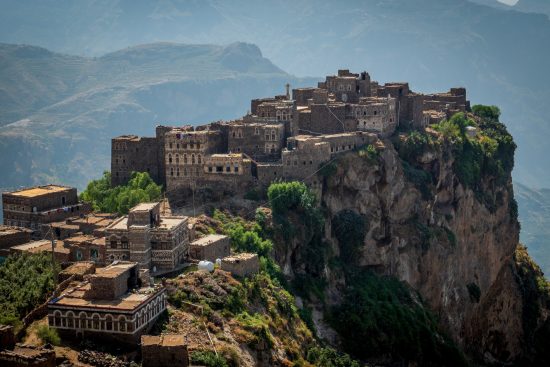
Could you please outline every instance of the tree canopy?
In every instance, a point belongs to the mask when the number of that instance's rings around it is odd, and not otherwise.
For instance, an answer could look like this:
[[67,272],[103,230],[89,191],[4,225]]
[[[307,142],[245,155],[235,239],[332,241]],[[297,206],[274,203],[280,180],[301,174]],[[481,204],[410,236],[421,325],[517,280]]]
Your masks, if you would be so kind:
[[80,196],[81,199],[92,204],[94,209],[98,211],[122,214],[127,214],[130,208],[140,203],[145,202],[160,200],[162,196],[162,186],[156,184],[146,172],[133,172],[129,181],[126,185],[111,187],[111,172],[105,171],[102,178],[90,182]]

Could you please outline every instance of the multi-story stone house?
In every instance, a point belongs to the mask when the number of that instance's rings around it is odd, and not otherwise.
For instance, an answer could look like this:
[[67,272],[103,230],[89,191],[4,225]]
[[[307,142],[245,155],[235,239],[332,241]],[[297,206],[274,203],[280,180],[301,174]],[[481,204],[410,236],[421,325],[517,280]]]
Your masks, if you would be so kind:
[[3,219],[5,225],[29,228],[33,231],[33,236],[38,236],[41,232],[42,226],[71,217],[82,215],[89,213],[91,209],[90,205],[79,201],[76,188],[56,185],[47,185],[28,188],[15,191],[2,193]]
[[131,209],[128,215],[120,218],[115,221],[105,229],[106,243],[106,253],[107,261],[126,260],[138,263],[141,269],[153,269],[153,272],[173,270],[184,261],[188,252],[189,237],[188,228],[188,217],[182,216],[166,216],[160,215],[160,202],[154,203],[142,203]]

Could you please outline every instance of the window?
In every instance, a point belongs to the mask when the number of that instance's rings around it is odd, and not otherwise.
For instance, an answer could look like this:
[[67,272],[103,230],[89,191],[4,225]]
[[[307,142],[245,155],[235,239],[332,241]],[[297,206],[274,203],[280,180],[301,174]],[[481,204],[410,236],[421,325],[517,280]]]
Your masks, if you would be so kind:
[[63,196],[61,199],[62,205],[65,205],[66,201],[65,197]]
[[129,247],[129,242],[127,237],[123,236],[121,239],[121,247],[124,249],[128,249]]
[[175,157],[176,163],[177,164],[179,164],[179,154],[176,154],[176,159]]
[[117,248],[117,244],[118,244],[116,239],[111,239],[110,242],[110,248],[115,249]]
[[191,159],[192,164],[195,164],[195,156],[193,153]]
[[90,250],[90,259],[93,260],[98,260],[99,256],[99,252],[98,249],[94,248],[93,248],[91,249]]
[[188,158],[186,154],[185,153],[183,157],[184,161],[184,164],[188,164]]
[[168,157],[169,157],[169,163],[172,163],[172,156],[170,153]]
[[126,320],[125,316],[120,316],[118,320],[119,324],[119,331],[124,332],[126,331]]
[[174,174],[174,170],[172,167],[170,170],[170,174],[173,178]]
[[234,172],[237,172],[235,173],[239,172],[239,168],[238,165],[235,165],[234,168]]
[[179,149],[180,147],[179,143],[177,143],[176,148]]
[[180,175],[180,171],[179,167],[177,167],[176,172],[176,176],[179,177]]
[[226,166],[226,172],[230,172],[231,171],[230,166]]
[[208,172],[212,172],[213,171],[212,166],[208,166]]
[[77,261],[81,261],[83,256],[82,253],[83,252],[79,249],[77,249],[76,252],[76,259]]
[[171,141],[169,144],[169,148],[172,149],[173,147],[173,145]]
[[200,154],[197,156],[198,165],[199,164],[203,163],[202,162],[202,158]]

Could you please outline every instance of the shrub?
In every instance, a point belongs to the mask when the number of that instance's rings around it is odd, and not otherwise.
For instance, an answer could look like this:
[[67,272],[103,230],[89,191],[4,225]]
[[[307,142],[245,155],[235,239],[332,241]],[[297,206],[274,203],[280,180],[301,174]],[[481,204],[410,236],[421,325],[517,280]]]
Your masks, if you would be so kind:
[[195,351],[191,353],[190,359],[192,364],[200,365],[208,367],[229,367],[228,363],[227,363],[226,359],[221,356],[217,355],[212,351],[209,350],[205,351]]
[[408,162],[412,164],[416,164],[416,160],[429,149],[433,147],[435,143],[431,136],[425,133],[417,131],[412,131],[405,137],[396,144],[398,151],[400,157]]
[[362,365],[357,361],[353,360],[349,355],[340,353],[331,348],[314,347],[307,350],[307,361],[317,366],[324,367],[359,367]]
[[94,209],[99,211],[117,213],[121,215],[127,214],[130,208],[142,202],[156,201],[161,199],[162,195],[162,187],[156,184],[146,172],[132,172],[131,177],[127,185],[112,187],[110,186],[111,180],[111,173],[106,171],[100,179],[91,181],[85,190],[81,193],[80,198],[84,201],[91,203]]
[[500,109],[496,106],[474,105],[472,108],[472,112],[477,116],[485,120],[494,121],[498,122],[501,113]]
[[54,345],[60,345],[61,341],[59,336],[57,332],[57,330],[49,328],[47,325],[42,325],[38,327],[37,333],[38,337],[42,340],[43,343],[48,343]]
[[365,158],[368,162],[373,163],[377,160],[379,156],[379,152],[376,149],[373,144],[368,144],[358,149],[358,155],[361,157]]

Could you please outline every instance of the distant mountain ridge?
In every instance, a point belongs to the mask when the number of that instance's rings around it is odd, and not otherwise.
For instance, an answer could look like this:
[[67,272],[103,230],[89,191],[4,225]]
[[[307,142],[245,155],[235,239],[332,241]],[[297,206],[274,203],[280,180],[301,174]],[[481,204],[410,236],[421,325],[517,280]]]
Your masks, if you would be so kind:
[[[46,0],[35,2],[4,0],[0,6],[0,42],[40,45],[59,52],[97,57],[132,45],[164,41],[212,44],[227,44],[237,41],[243,41],[257,45],[268,59],[293,75],[323,76],[341,68],[369,71],[373,78],[382,82],[409,81],[412,88],[420,92],[444,90],[451,86],[465,86],[473,103],[498,104],[503,112],[502,120],[506,122],[518,145],[515,179],[532,186],[545,187],[550,181],[550,162],[537,162],[538,157],[544,156],[546,142],[550,137],[550,126],[546,112],[547,97],[550,93],[550,75],[545,71],[550,63],[550,49],[545,46],[550,38],[550,21],[546,15],[506,10],[511,9],[494,1],[495,7],[484,6],[465,0],[352,0],[345,2],[314,0],[263,2],[248,0],[223,1],[219,0],[189,1],[103,0],[74,2],[69,0]],[[2,114],[9,120],[23,118],[29,110],[19,104],[27,98],[11,98],[9,102],[19,108],[9,111],[1,107]],[[35,94],[30,94],[32,105],[44,107],[41,96],[34,101]],[[516,7],[525,7],[544,3],[522,0]],[[230,68],[232,60],[229,56],[219,65]],[[66,85],[60,84],[53,93],[64,93]],[[0,107],[9,99],[0,93]]]
[[0,179],[0,186],[8,187],[59,181],[80,187],[109,167],[110,138],[122,134],[153,135],[156,123],[173,124],[195,123],[239,117],[245,113],[252,98],[282,93],[287,82],[295,85],[305,82],[286,73],[263,57],[257,46],[244,43],[234,43],[226,46],[157,43],[132,47],[97,58],[90,58],[59,54],[34,46],[0,44],[0,67],[1,119],[4,125],[0,131],[0,165],[3,173]]

